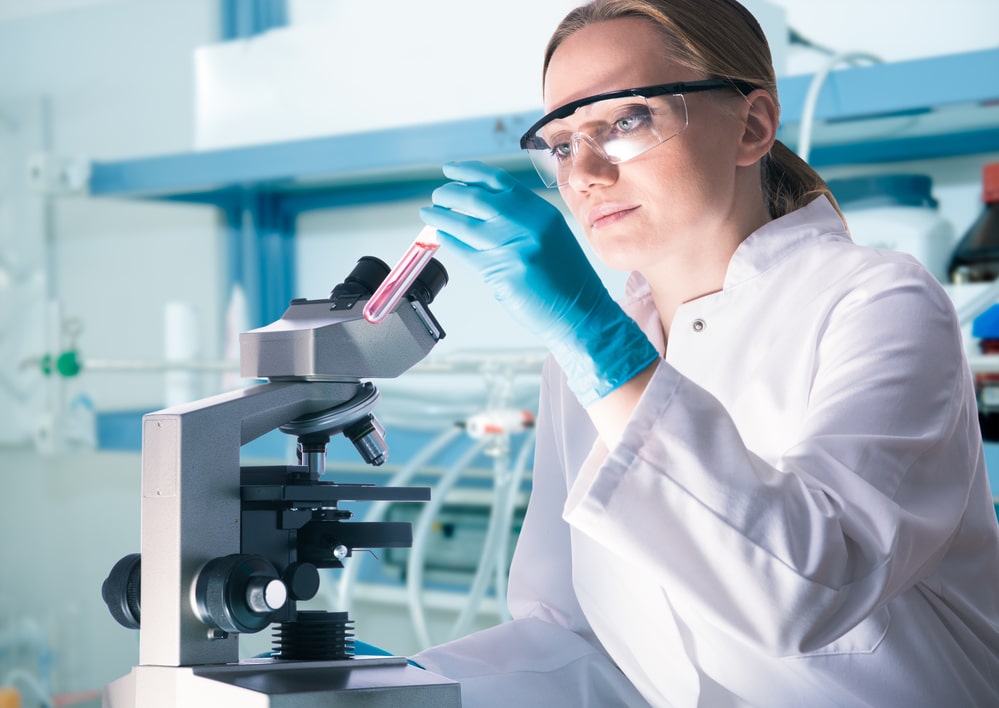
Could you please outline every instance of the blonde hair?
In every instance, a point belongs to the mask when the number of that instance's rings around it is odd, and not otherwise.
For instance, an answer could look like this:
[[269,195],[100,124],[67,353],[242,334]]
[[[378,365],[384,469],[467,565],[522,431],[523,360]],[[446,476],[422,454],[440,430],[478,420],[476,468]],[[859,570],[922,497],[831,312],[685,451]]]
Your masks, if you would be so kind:
[[[658,26],[663,39],[663,57],[706,76],[747,82],[768,92],[779,109],[776,80],[769,45],[762,29],[753,15],[735,0],[594,0],[571,11],[555,30],[546,48],[543,69],[545,76],[554,52],[567,37],[586,26],[598,22],[627,17],[643,18]],[[776,141],[761,163],[761,177],[764,196],[772,219],[798,209],[823,193],[839,209],[826,183],[811,167],[780,141]]]

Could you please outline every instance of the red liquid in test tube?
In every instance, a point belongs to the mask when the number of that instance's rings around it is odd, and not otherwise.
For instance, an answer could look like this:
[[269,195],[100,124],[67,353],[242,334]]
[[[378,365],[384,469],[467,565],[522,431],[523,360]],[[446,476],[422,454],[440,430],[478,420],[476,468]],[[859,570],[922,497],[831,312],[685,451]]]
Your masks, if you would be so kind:
[[392,312],[416,279],[439,246],[436,240],[437,230],[426,225],[421,231],[399,261],[392,269],[365,305],[363,312],[365,319],[372,323],[379,323]]

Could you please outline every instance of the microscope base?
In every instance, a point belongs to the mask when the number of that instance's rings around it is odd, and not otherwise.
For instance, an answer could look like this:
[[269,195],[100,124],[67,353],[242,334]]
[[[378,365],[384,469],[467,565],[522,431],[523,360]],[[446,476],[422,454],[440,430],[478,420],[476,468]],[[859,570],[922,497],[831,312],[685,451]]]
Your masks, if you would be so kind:
[[417,708],[461,708],[459,684],[408,664],[404,657],[359,657],[343,661],[283,662],[270,659],[250,660],[236,664],[189,667],[136,666],[131,673],[104,687],[102,708],[216,708],[220,706],[238,706],[244,708],[395,708],[402,706]]

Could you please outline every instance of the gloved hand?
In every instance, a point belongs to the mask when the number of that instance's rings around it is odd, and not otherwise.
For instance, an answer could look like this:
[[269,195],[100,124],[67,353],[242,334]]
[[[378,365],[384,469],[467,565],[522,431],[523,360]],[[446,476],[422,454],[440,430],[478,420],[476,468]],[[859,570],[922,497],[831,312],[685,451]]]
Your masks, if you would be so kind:
[[567,375],[570,387],[584,406],[600,399],[636,375],[659,355],[636,323],[613,301],[558,210],[504,171],[476,162],[446,163],[443,174],[454,181],[433,191],[433,206],[421,209],[422,221],[439,230],[442,245],[461,256],[476,271],[511,315],[545,343]]

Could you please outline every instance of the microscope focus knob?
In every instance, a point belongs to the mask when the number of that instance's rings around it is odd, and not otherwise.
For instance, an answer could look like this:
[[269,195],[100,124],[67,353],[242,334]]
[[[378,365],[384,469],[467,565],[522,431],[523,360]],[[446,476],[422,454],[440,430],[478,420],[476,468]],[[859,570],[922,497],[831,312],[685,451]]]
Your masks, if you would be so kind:
[[246,592],[246,603],[251,610],[258,613],[268,613],[281,609],[286,603],[288,596],[288,592],[284,583],[280,579],[256,577],[248,581]]
[[102,597],[112,616],[119,624],[130,629],[139,629],[141,617],[140,590],[141,582],[141,554],[135,553],[126,556],[119,560],[112,569],[102,585]]
[[195,609],[199,618],[210,627],[229,633],[254,633],[266,628],[271,622],[275,612],[287,602],[287,589],[273,565],[261,556],[233,554],[209,561],[199,572],[195,586]]

